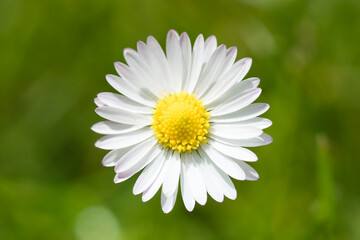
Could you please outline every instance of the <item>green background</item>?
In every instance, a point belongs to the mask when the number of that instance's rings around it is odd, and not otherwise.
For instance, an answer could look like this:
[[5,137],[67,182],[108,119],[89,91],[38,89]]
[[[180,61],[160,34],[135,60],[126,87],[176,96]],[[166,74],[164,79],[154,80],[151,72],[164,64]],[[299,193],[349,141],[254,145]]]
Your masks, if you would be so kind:
[[[358,154],[360,105],[360,0],[219,0],[215,1],[179,0],[171,1],[149,0],[0,0],[0,239],[103,239],[287,239],[360,239],[360,198],[359,183],[360,159]],[[258,182],[235,182],[239,198],[218,203],[209,198],[205,206],[197,205],[192,213],[186,212],[179,194],[174,210],[168,215],[162,214],[159,194],[147,203],[142,203],[141,197],[131,194],[136,177],[120,184],[113,184],[114,170],[102,166],[101,161],[106,151],[94,148],[94,142],[101,136],[90,131],[91,125],[101,120],[94,112],[93,98],[101,91],[114,91],[105,81],[105,74],[114,73],[113,62],[123,61],[122,50],[127,47],[136,48],[136,42],[152,34],[163,47],[168,29],[187,32],[193,41],[200,32],[205,36],[216,35],[219,43],[238,47],[238,58],[253,57],[253,65],[248,75],[260,77],[263,93],[257,102],[268,102],[272,108],[263,116],[273,120],[273,125],[266,132],[273,136],[274,142],[270,145],[254,149],[260,160],[253,165],[261,176]]]

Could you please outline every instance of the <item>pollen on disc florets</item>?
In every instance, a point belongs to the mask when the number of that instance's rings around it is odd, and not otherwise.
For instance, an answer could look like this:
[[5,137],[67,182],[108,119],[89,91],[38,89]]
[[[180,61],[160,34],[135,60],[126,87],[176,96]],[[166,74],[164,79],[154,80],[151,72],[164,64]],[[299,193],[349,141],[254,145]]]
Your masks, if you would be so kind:
[[180,153],[186,151],[190,152],[198,148],[201,142],[206,143],[206,136],[210,127],[209,120],[210,114],[207,112],[202,104],[202,101],[189,94],[185,92],[181,92],[173,94],[169,94],[165,97],[159,100],[153,112],[153,121],[151,125],[154,130],[154,133],[158,141],[163,144],[164,148],[169,147],[174,150],[178,150]]

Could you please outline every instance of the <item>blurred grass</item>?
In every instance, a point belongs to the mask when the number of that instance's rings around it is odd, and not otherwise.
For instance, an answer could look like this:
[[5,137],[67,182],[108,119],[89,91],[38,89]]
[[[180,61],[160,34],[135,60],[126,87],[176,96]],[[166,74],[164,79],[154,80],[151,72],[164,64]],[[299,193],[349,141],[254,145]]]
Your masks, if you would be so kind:
[[[359,130],[360,104],[359,92],[360,88],[360,1],[316,0],[312,1],[258,0],[193,1],[127,0],[86,1],[54,0],[0,0],[0,106],[2,110],[0,121],[0,239],[84,239],[86,230],[93,231],[94,237],[103,232],[102,239],[354,239],[360,239],[360,196],[357,177],[360,165],[357,150]],[[162,214],[159,195],[147,203],[142,203],[140,197],[131,195],[135,178],[117,185],[112,183],[113,171],[100,165],[104,152],[92,146],[99,136],[88,128],[100,119],[94,112],[93,98],[101,91],[113,91],[103,78],[106,73],[114,73],[113,61],[123,61],[122,50],[126,47],[135,48],[137,40],[145,40],[148,35],[154,35],[164,47],[166,34],[169,29],[188,32],[192,40],[200,33],[217,36],[219,43],[238,47],[240,57],[253,57],[253,67],[248,75],[262,78],[261,86],[264,90],[259,102],[269,102],[272,108],[264,115],[275,123],[266,131],[274,137],[274,144],[254,149],[260,160],[253,164],[261,176],[258,182],[235,182],[239,197],[234,201],[226,200],[221,204],[209,199],[206,206],[196,206],[193,213],[187,213],[179,196],[173,211],[168,215]]]

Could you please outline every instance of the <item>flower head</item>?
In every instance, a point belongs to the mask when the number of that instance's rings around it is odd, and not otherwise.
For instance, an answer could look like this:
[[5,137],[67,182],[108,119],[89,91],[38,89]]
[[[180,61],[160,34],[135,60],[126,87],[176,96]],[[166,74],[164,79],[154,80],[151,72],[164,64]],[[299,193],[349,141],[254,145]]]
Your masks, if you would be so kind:
[[256,161],[257,157],[253,152],[245,148],[269,144],[273,139],[262,131],[271,125],[271,120],[257,117],[269,109],[269,104],[253,103],[261,93],[261,89],[257,88],[260,80],[256,78],[243,79],[249,70],[252,62],[251,58],[244,58],[235,62],[237,50],[234,46],[227,49],[224,45],[217,46],[217,39],[212,35],[204,41],[203,34],[198,36],[192,48],[188,34],[182,33],[180,37],[175,31],[169,30],[166,42],[166,55],[156,40],[150,35],[146,43],[138,41],[137,50],[125,49],[124,54],[127,65],[119,62],[115,63],[115,68],[119,75],[107,75],[106,78],[110,85],[120,93],[99,93],[95,101],[98,107],[95,112],[107,120],[93,125],[92,130],[98,133],[107,135],[98,140],[95,145],[101,149],[111,150],[104,158],[102,162],[104,166],[114,167],[116,173],[114,181],[118,183],[126,180],[143,169],[135,184],[133,190],[134,195],[142,193],[142,201],[150,200],[161,187],[161,203],[163,211],[167,213],[172,210],[176,200],[178,189],[180,184],[183,201],[188,211],[192,211],[196,201],[203,206],[207,200],[207,193],[218,202],[222,202],[225,196],[231,199],[236,199],[236,190],[230,178],[241,180],[258,180],[258,173],[246,163]]

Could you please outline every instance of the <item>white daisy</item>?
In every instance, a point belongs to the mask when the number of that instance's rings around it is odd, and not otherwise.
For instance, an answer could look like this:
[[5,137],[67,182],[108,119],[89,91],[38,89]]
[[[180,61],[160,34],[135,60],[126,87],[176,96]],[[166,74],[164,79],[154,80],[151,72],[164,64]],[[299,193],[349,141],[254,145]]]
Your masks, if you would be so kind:
[[182,33],[180,37],[176,31],[170,29],[166,41],[166,55],[154,37],[149,36],[146,43],[139,41],[137,45],[137,51],[125,48],[124,55],[127,65],[119,62],[114,63],[119,76],[107,74],[106,78],[110,85],[120,93],[99,93],[95,101],[98,107],[95,113],[108,120],[93,125],[92,130],[98,133],[107,135],[98,140],[95,145],[100,149],[112,150],[103,158],[103,166],[114,167],[116,174],[113,182],[118,183],[126,180],[143,169],[134,186],[133,194],[142,194],[142,200],[147,201],[153,197],[162,185],[161,202],[163,211],[167,213],[171,211],[175,203],[180,182],[182,197],[187,210],[192,212],[196,201],[203,206],[207,200],[207,192],[215,201],[222,202],[225,196],[235,200],[237,193],[230,177],[239,180],[257,180],[259,176],[255,170],[245,162],[257,162],[257,156],[251,151],[245,148],[265,145],[272,142],[272,138],[262,131],[272,124],[270,120],[257,117],[269,109],[269,105],[262,103],[251,104],[260,96],[261,89],[257,87],[260,81],[257,77],[242,80],[249,70],[252,62],[251,58],[244,58],[235,62],[237,51],[236,47],[227,48],[223,45],[217,46],[216,36],[210,36],[205,42],[202,34],[197,37],[193,49],[187,33]]

